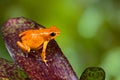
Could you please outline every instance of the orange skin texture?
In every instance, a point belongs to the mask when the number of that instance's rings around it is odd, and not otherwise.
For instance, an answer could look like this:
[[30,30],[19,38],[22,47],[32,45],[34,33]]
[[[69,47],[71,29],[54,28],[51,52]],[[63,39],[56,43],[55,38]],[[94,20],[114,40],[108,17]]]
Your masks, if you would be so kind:
[[42,51],[41,55],[42,61],[46,63],[48,61],[44,58],[46,58],[46,50],[48,42],[53,39],[57,37],[55,36],[58,36],[60,32],[60,31],[57,27],[53,26],[49,28],[42,28],[35,30],[27,30],[19,34],[19,36],[21,39],[21,41],[17,41],[17,44],[19,47],[20,48],[25,52],[29,53],[31,49],[36,50],[43,48]]

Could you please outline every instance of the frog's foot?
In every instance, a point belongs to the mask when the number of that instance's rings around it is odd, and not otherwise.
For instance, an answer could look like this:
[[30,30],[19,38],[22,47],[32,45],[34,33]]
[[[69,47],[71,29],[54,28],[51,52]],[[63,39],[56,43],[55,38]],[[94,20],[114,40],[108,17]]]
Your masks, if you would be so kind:
[[46,56],[44,52],[41,54],[41,58],[44,63],[47,64],[47,60],[46,59],[45,60]]
[[47,60],[43,59],[45,60],[41,60],[47,65]]

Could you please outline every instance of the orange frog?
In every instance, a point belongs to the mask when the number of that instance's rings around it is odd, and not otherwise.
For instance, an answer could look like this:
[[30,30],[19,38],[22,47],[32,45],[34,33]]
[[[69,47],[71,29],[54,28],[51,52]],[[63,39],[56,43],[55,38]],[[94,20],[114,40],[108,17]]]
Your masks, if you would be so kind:
[[60,32],[58,28],[54,26],[53,26],[49,28],[42,28],[35,30],[28,30],[23,32],[19,34],[19,37],[21,37],[21,42],[19,41],[17,41],[17,45],[25,52],[29,53],[31,49],[36,50],[43,48],[42,51],[41,55],[42,61],[46,63],[48,61],[44,58],[46,58],[46,50],[48,42],[53,39],[57,37],[55,36],[58,36]]

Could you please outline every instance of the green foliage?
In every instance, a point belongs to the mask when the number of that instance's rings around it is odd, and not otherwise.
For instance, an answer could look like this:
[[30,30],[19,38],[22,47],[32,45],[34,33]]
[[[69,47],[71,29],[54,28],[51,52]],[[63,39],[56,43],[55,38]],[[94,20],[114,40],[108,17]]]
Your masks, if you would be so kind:
[[[0,10],[2,10],[0,13],[0,25],[9,18],[14,17],[24,16],[31,19],[36,21],[41,24],[47,27],[54,25],[59,26],[57,27],[61,29],[61,33],[60,36],[56,38],[56,40],[59,45],[62,49],[62,50],[72,65],[74,69],[78,76],[79,76],[85,67],[94,66],[100,66],[104,68],[107,72],[107,80],[120,80],[119,72],[119,70],[117,67],[114,71],[113,65],[115,64],[118,66],[120,66],[118,58],[116,55],[116,50],[118,51],[117,55],[120,55],[120,54],[119,50],[117,50],[120,46],[120,36],[119,38],[120,30],[120,15],[119,17],[120,11],[120,1],[118,0],[56,0],[49,0],[51,1],[41,0],[2,0],[0,3]],[[7,51],[4,45],[0,35],[0,57],[2,57],[11,60]]]

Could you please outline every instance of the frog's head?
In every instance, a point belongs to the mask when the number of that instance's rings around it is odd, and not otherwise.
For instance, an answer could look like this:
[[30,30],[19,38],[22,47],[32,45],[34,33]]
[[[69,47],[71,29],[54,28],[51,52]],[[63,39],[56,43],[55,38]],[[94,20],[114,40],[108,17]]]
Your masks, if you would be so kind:
[[49,38],[50,40],[56,38],[60,33],[60,31],[57,27],[53,26],[49,28]]

